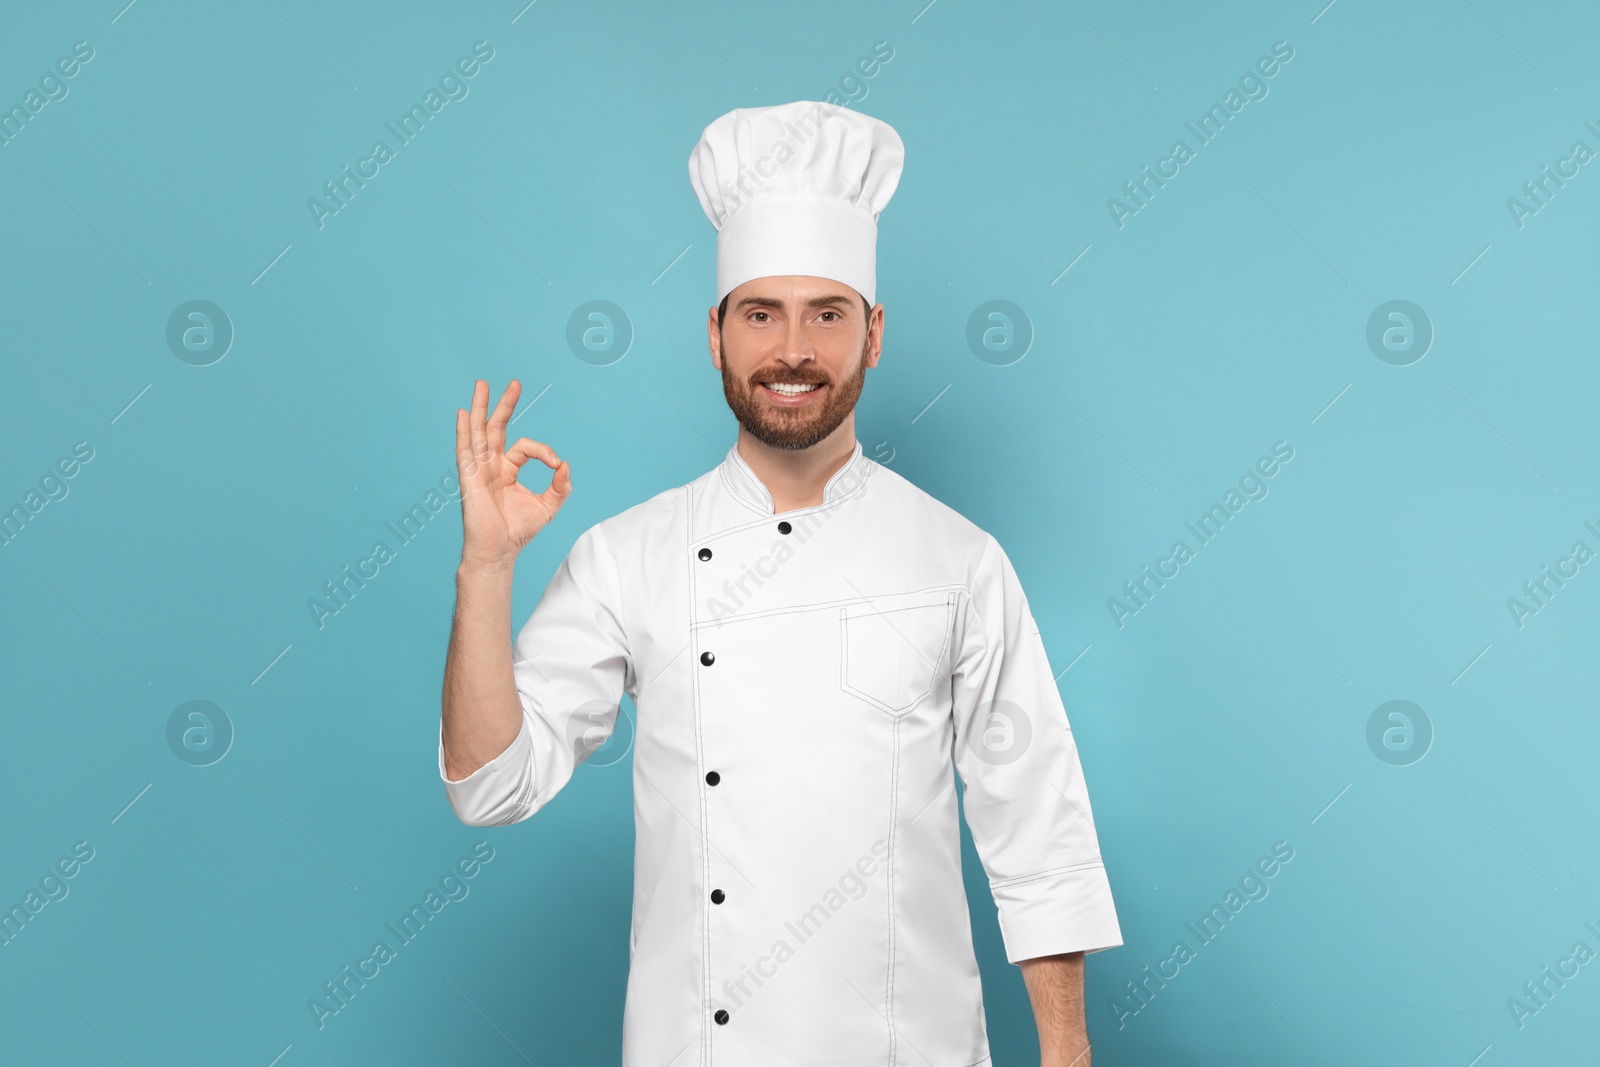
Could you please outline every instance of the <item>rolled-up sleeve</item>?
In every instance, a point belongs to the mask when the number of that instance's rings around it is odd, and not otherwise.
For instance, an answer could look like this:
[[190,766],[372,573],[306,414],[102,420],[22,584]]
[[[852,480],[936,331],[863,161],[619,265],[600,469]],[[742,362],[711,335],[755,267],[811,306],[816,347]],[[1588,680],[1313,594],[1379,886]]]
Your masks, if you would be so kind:
[[513,671],[523,717],[518,734],[503,752],[461,780],[452,782],[446,773],[441,721],[438,754],[439,773],[453,811],[462,822],[475,826],[505,825],[526,819],[543,807],[571,778],[576,768],[610,737],[628,679],[629,656],[622,620],[620,581],[615,560],[608,549],[599,523],[579,536],[546,587],[537,606],[519,632],[513,651]]
[[994,898],[1009,962],[1059,953],[1100,951],[1123,943],[1075,742],[1038,629],[1010,560],[993,536],[988,536],[973,579],[952,674],[955,762],[964,786],[964,812]]

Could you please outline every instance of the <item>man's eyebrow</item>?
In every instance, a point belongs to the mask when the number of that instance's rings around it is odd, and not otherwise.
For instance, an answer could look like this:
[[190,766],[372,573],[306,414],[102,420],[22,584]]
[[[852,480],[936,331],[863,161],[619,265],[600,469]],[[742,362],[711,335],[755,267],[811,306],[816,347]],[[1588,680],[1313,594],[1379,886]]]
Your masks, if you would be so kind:
[[[752,307],[767,307],[781,309],[785,306],[784,301],[774,298],[758,296],[747,296],[737,303],[734,310],[739,311]],[[832,294],[823,296],[814,297],[806,301],[804,306],[813,309],[830,305],[840,305],[845,308],[851,307],[853,302],[848,296],[841,294]]]

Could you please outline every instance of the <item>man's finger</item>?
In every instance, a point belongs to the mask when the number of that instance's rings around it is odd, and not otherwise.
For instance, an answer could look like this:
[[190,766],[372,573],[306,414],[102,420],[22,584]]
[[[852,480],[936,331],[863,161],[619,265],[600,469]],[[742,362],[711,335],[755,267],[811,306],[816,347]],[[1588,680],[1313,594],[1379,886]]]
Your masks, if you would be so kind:
[[468,416],[465,409],[458,408],[456,414],[455,436],[456,440],[455,448],[458,467],[458,476],[463,480],[467,477],[472,465],[472,459],[470,449],[470,434],[468,428]]
[[474,386],[473,399],[469,422],[473,455],[481,462],[486,461],[489,455],[487,448],[486,418],[489,390],[488,383],[483,380],[477,380]]
[[485,466],[473,452],[470,427],[470,415],[467,410],[458,408],[456,433],[457,439],[456,455],[458,466],[458,474],[465,493],[465,485],[478,480]]
[[519,469],[531,458],[537,458],[553,469],[560,466],[561,461],[552,448],[546,444],[526,438],[519,438],[506,452],[506,456],[515,468]]
[[552,505],[552,514],[570,495],[572,490],[569,465],[563,462],[558,467],[553,475],[551,485],[540,495]]
[[514,379],[507,386],[488,421],[487,428],[487,447],[493,452],[498,453],[504,449],[505,443],[506,428],[520,394],[520,382]]

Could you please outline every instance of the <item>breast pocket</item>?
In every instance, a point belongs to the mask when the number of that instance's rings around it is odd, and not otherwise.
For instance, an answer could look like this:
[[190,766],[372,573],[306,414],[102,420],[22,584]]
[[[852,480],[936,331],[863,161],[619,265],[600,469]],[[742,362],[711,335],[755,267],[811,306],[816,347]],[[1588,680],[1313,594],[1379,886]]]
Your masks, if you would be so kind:
[[948,672],[945,663],[952,630],[957,593],[951,589],[877,597],[860,604],[848,605],[840,609],[841,689],[896,717],[910,711],[928,696],[936,678]]

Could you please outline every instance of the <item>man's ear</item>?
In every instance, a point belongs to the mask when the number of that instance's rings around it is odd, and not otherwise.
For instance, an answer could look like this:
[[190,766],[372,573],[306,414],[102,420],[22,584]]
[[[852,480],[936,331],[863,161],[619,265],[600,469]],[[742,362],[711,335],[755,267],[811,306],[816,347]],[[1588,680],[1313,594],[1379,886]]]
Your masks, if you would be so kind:
[[718,307],[712,306],[709,311],[707,327],[708,331],[708,345],[713,365],[715,369],[721,370],[721,332],[718,325]]
[[882,354],[882,332],[883,314],[882,305],[880,304],[873,309],[873,313],[869,314],[865,357],[865,363],[868,368],[875,368]]

